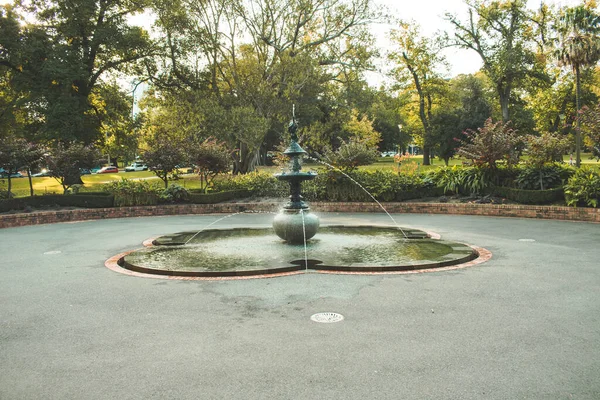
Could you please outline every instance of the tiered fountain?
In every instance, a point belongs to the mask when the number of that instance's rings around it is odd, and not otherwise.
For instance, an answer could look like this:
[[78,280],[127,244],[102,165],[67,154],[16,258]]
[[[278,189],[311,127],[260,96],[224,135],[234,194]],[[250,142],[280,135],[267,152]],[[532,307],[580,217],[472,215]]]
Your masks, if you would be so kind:
[[287,181],[290,187],[290,194],[289,201],[284,205],[282,210],[275,217],[273,223],[273,227],[277,235],[288,243],[295,244],[304,243],[315,235],[319,227],[319,218],[311,212],[309,206],[303,199],[301,192],[301,185],[303,181],[314,179],[318,175],[314,172],[301,172],[302,158],[306,153],[298,143],[297,131],[298,127],[295,120],[295,116],[293,116],[288,128],[291,138],[290,146],[283,153],[291,159],[291,172],[284,172],[275,175],[278,180]]
[[[410,229],[387,225],[327,226],[322,227],[318,236],[313,238],[320,226],[319,218],[313,214],[301,194],[301,183],[316,178],[316,172],[302,172],[302,158],[306,152],[298,145],[297,124],[294,116],[288,128],[291,138],[290,144],[284,153],[291,158],[291,170],[276,175],[277,179],[288,182],[290,187],[290,198],[273,220],[273,228],[251,227],[219,228],[220,221],[239,213],[222,217],[202,229],[162,236],[152,241],[152,246],[117,256],[118,264],[110,268],[121,272],[128,270],[144,274],[189,277],[217,277],[273,274],[307,270],[353,272],[378,272],[428,270],[452,266],[470,261],[478,257],[478,252],[469,246],[458,243],[431,239],[427,233],[416,229]],[[273,235],[273,229],[279,238]]]

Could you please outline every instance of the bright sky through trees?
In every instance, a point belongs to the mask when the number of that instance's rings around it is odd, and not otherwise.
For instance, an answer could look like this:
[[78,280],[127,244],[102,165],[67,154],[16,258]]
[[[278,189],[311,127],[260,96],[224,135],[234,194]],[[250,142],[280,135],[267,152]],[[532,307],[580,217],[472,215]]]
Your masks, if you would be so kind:
[[[440,31],[451,31],[451,25],[444,20],[444,14],[450,13],[466,19],[468,7],[463,0],[432,0],[410,1],[386,0],[373,0],[374,4],[388,8],[392,16],[408,21],[413,19],[421,26],[421,33],[425,36],[433,37]],[[448,48],[442,52],[449,63],[448,75],[452,77],[461,74],[473,73],[479,70],[481,66],[481,60],[475,52],[456,48]],[[387,32],[395,27],[388,24],[379,24],[372,29],[377,38],[377,43],[384,51],[388,46]],[[583,3],[583,0],[543,0],[547,5],[566,6],[574,6]],[[371,83],[383,80],[381,73],[375,73],[368,76]],[[541,0],[528,0],[528,8],[535,9],[539,7]]]
[[[433,37],[438,32],[451,29],[451,25],[444,20],[444,14],[448,12],[466,18],[467,12],[467,7],[463,0],[432,0],[410,1],[388,0],[372,0],[375,7],[386,7],[392,16],[405,20],[415,20],[421,27],[422,35]],[[443,52],[447,59],[450,69],[447,74],[451,77],[461,74],[473,73],[479,70],[481,66],[481,60],[475,52],[452,48],[447,48]],[[377,40],[377,45],[385,52],[389,44],[387,34],[394,26],[390,24],[377,24],[372,28]],[[574,6],[583,3],[583,0],[528,0],[528,8],[533,9],[538,8],[541,1],[559,6]],[[368,74],[367,78],[370,83],[376,85],[385,80],[382,71]],[[145,14],[132,18],[133,23],[149,28],[148,24],[151,19]],[[10,0],[0,0],[0,5],[13,2]],[[380,61],[379,66],[381,70],[385,69],[384,61]],[[385,54],[382,54],[382,59],[385,60]]]

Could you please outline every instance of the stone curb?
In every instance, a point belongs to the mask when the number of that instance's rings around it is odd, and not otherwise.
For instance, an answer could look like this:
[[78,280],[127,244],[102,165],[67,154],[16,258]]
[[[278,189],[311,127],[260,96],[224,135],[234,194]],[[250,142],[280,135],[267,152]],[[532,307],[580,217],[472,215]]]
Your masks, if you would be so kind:
[[[0,215],[0,228],[4,228],[64,222],[71,222],[111,218],[121,218],[155,216],[207,214],[219,213],[230,214],[234,213],[275,212],[282,206],[278,203],[220,203],[216,204],[187,204],[152,206],[124,207],[88,209],[64,210],[43,212]],[[384,203],[385,210],[390,213],[444,214],[459,215],[472,215],[578,221],[600,223],[600,209],[594,208],[580,208],[560,206],[513,205],[479,204],[463,203]],[[352,202],[338,202],[334,203],[322,202],[311,202],[311,209],[316,212],[344,212],[353,213],[384,212],[376,203]]]

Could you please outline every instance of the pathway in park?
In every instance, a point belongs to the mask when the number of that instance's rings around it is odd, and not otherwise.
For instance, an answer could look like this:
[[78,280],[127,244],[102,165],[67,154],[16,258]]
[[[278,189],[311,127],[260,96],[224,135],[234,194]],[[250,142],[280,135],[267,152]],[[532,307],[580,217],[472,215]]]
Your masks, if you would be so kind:
[[[445,239],[469,243],[489,249],[494,257],[486,263],[457,271],[404,275],[330,275],[313,273],[279,278],[226,281],[179,281],[130,277],[105,269],[103,261],[118,253],[141,246],[141,241],[156,235],[201,228],[220,217],[211,215],[118,219],[0,229],[0,399],[519,399],[600,399],[600,225],[587,223],[442,215],[394,215],[400,225],[437,232]],[[387,216],[376,214],[321,214],[322,223],[388,222]],[[269,215],[241,215],[222,220],[222,226],[269,225]],[[346,319],[326,325],[309,320],[317,312],[337,312]]]

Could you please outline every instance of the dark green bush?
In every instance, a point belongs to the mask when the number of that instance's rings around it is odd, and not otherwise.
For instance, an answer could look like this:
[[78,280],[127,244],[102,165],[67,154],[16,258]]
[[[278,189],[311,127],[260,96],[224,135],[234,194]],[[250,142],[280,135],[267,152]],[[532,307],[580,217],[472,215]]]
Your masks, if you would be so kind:
[[567,205],[571,206],[584,205],[593,207],[597,207],[600,200],[600,172],[587,168],[580,168],[572,176],[564,187],[565,197]]
[[540,190],[562,187],[567,180],[572,176],[575,168],[556,163],[554,164],[549,164],[538,167],[527,165],[520,168],[518,175],[515,179],[515,186],[521,189]]
[[545,190],[530,190],[506,187],[495,187],[493,190],[494,194],[503,197],[521,204],[546,204],[553,203],[564,200],[564,193],[562,188],[557,188]]
[[487,193],[489,190],[498,179],[498,169],[494,170],[490,168],[478,167],[464,167],[455,166],[440,168],[430,173],[430,177],[436,184],[440,188],[446,193],[469,195],[475,195]]
[[14,210],[22,210],[28,207],[38,208],[58,206],[65,207],[101,208],[113,207],[114,201],[114,196],[108,193],[89,195],[47,195],[28,197],[23,197],[4,200],[0,200],[0,212],[6,212]]
[[238,199],[246,198],[251,196],[252,192],[244,190],[235,190],[233,191],[216,192],[206,193],[190,193],[188,197],[188,201],[195,204],[211,204]]
[[165,189],[161,189],[157,190],[158,200],[162,203],[182,203],[188,201],[190,194],[187,189],[177,184],[171,184]]
[[158,204],[157,187],[144,180],[139,180],[135,181],[122,178],[121,181],[114,181],[104,185],[102,189],[114,195],[114,205],[117,207],[131,206],[152,205]]
[[267,197],[283,197],[289,194],[289,186],[284,182],[277,180],[272,174],[255,172],[253,173],[238,175],[233,175],[223,179],[214,182],[213,188],[215,192],[243,190],[251,192],[256,196]]

